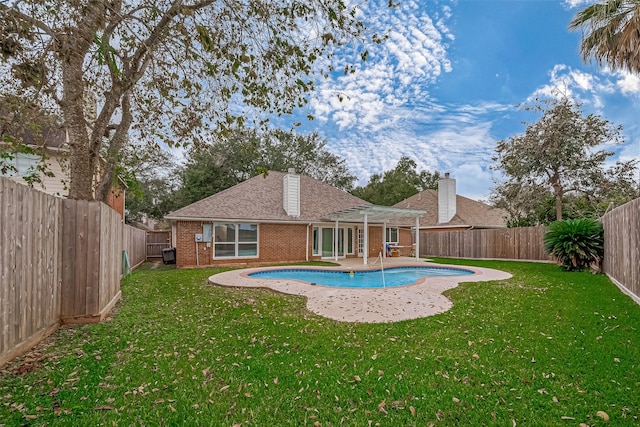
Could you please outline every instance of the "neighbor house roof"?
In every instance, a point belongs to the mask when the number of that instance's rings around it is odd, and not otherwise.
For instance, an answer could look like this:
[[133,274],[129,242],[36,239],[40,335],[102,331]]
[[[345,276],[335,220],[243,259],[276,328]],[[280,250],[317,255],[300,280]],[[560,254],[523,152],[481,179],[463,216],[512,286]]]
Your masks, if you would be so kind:
[[438,223],[438,192],[435,190],[425,190],[394,205],[395,207],[427,210],[426,214],[422,215],[420,219],[420,228],[431,228],[438,227],[465,226],[479,228],[503,228],[507,226],[504,217],[508,214],[502,209],[492,207],[482,202],[473,200],[456,194],[456,213],[450,221],[446,223]]
[[262,221],[292,221],[299,222],[328,221],[330,213],[364,205],[371,204],[344,191],[305,175],[300,175],[300,217],[288,216],[283,207],[283,179],[286,174],[282,172],[271,171],[266,175],[259,175],[227,189],[166,215],[166,219],[177,220],[205,220],[220,219]]

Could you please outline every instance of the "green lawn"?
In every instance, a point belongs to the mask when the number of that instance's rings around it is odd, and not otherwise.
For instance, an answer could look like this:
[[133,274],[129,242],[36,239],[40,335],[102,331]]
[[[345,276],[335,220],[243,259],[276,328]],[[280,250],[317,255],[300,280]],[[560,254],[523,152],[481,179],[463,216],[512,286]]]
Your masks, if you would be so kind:
[[455,302],[451,311],[432,317],[389,324],[355,324],[332,321],[305,311],[305,299],[262,290],[228,289],[206,285],[206,277],[220,270],[179,270],[144,266],[122,281],[123,299],[107,323],[62,329],[54,334],[55,342],[43,351],[42,361],[35,352],[22,367],[17,362],[0,374],[0,425],[98,425],[303,426],[383,426],[474,425],[521,426],[635,425],[640,424],[640,308],[601,275],[561,272],[555,265],[517,262],[437,260],[443,262],[495,268],[511,272],[515,277],[506,281],[465,284],[446,293]]

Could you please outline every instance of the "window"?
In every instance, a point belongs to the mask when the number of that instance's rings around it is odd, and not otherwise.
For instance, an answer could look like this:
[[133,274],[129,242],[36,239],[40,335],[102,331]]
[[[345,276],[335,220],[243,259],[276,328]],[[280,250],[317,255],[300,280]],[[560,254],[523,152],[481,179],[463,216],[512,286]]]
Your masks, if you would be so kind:
[[35,177],[39,175],[38,166],[41,161],[41,156],[35,154],[16,153],[8,158],[1,157],[0,162],[0,166],[5,165],[8,167],[7,176],[29,177],[30,176]]
[[258,225],[242,223],[238,224],[226,223],[214,223],[214,230],[215,237],[213,258],[233,258],[258,257]]
[[313,227],[312,238],[312,255],[320,255],[319,248],[319,228],[317,227]]
[[354,253],[353,242],[353,230],[352,228],[348,228],[347,231],[347,254],[352,254]]
[[398,243],[398,228],[396,227],[386,228],[386,242],[391,243]]

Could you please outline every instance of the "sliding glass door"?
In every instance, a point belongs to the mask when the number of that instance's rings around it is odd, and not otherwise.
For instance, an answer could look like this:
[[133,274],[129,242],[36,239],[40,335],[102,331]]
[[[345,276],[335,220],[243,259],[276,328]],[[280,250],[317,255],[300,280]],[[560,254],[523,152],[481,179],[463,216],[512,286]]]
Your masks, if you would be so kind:
[[[331,227],[323,227],[321,232],[322,250],[321,257],[334,257],[334,238],[335,228]],[[338,257],[345,257],[345,238],[344,240],[345,232],[345,228],[338,228]]]

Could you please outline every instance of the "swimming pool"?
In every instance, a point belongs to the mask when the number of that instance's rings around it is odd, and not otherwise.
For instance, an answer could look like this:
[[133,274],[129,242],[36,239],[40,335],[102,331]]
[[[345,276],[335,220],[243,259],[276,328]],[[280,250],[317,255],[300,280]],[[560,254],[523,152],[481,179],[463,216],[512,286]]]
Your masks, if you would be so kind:
[[268,270],[250,273],[249,277],[265,279],[293,279],[308,282],[313,285],[319,285],[342,288],[376,288],[405,286],[414,283],[423,277],[446,276],[456,276],[473,275],[473,271],[455,268],[433,267],[391,267],[384,270],[384,283],[383,279],[382,270],[352,271],[319,270],[311,269],[290,269]]

